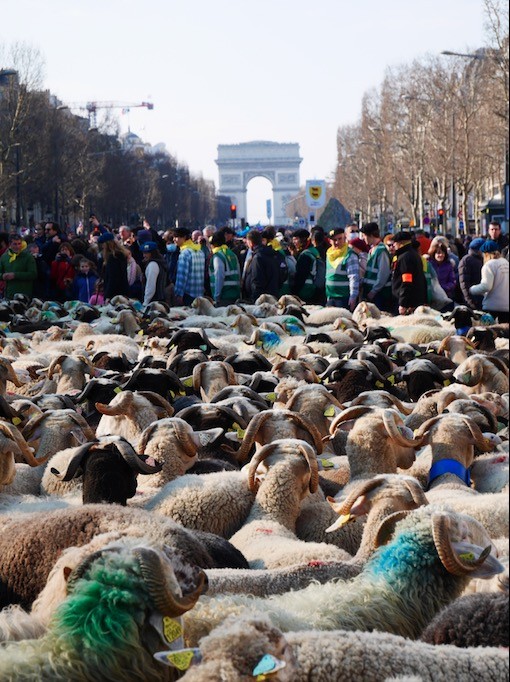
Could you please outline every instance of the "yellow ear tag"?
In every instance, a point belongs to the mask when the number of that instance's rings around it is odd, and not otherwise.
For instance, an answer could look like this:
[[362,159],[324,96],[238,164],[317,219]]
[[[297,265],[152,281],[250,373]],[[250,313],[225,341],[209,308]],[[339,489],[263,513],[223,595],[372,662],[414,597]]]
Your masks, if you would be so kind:
[[277,398],[276,393],[268,393],[266,396],[266,400],[270,402],[275,402]]
[[466,553],[460,554],[459,553],[459,558],[463,560],[471,561],[475,559],[475,555],[473,553],[469,552]]
[[142,329],[140,330],[139,330],[138,334],[139,336],[143,336],[144,335],[144,331]]
[[175,620],[169,617],[163,617],[163,631],[165,639],[170,643],[182,636],[183,632],[181,625]]
[[256,342],[256,347],[260,347],[259,348],[263,346],[263,342],[259,340],[259,341]]
[[188,387],[192,387],[193,383],[193,379],[192,377],[188,377],[188,378],[182,380],[183,385]]
[[422,355],[423,354],[419,351],[416,351],[415,353],[415,357],[418,357]]
[[394,375],[390,375],[387,379],[391,385],[394,385],[395,381],[395,377]]
[[187,650],[189,651],[182,650],[184,651],[169,653],[167,656],[167,660],[174,666],[179,670],[183,671],[188,669],[194,656],[193,650]]
[[334,468],[334,464],[330,460],[323,458],[322,458],[318,461],[320,461],[324,469],[330,468]]
[[19,417],[15,417],[11,419],[13,420],[12,421],[13,425],[18,426],[21,422],[22,421]]
[[325,409],[323,414],[327,417],[332,417],[335,415],[335,411],[334,406],[331,405]]
[[175,398],[175,393],[173,391],[169,390],[169,394],[172,400]]
[[118,393],[122,392],[122,388],[121,387],[117,387],[114,389],[114,393],[118,394]]
[[445,381],[444,379],[443,385],[446,387],[450,385],[451,384],[451,380],[447,379]]
[[326,377],[323,381],[324,384],[328,384],[329,382],[329,378]]
[[380,381],[378,380],[375,382],[375,386],[379,388],[383,388],[384,386],[384,384]]
[[184,396],[186,395],[185,391],[179,391],[179,395]]

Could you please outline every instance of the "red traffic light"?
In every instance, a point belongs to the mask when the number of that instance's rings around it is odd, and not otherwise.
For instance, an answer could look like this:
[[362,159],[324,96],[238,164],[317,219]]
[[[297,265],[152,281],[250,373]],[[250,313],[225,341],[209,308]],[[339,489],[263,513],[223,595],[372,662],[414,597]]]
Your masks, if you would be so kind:
[[235,204],[231,204],[230,209],[230,215],[231,219],[236,219],[237,213],[237,207]]
[[444,209],[440,209],[439,208],[438,213],[440,216],[444,215]]

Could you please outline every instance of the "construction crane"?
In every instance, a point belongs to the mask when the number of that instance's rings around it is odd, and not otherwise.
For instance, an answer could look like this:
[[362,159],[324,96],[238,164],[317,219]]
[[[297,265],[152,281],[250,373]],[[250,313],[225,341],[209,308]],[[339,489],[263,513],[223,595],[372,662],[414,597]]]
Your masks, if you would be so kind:
[[57,108],[62,109],[74,109],[83,110],[88,112],[89,124],[90,128],[97,128],[97,111],[101,109],[114,109],[119,108],[123,110],[123,113],[127,113],[132,108],[144,107],[151,111],[154,107],[154,104],[150,102],[140,102],[136,103],[108,101],[93,101],[85,103],[79,102],[69,103],[61,105]]

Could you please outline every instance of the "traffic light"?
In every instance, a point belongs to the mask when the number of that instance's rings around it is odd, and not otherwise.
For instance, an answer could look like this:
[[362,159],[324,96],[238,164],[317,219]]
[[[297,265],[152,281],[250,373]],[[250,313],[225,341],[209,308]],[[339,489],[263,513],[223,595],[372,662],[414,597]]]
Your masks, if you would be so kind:
[[444,216],[445,212],[444,209],[440,208],[439,210],[438,208],[438,221],[439,225],[443,226],[444,224]]
[[231,204],[230,209],[230,218],[232,219],[236,219],[237,215],[237,207],[235,204]]

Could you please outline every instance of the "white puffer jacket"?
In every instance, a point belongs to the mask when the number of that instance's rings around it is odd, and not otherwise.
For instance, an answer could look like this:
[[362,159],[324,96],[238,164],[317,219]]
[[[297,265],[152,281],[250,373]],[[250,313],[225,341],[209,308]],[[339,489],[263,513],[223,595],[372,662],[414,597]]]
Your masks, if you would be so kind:
[[481,283],[471,286],[469,290],[472,295],[484,295],[482,306],[483,310],[509,312],[509,263],[505,258],[502,257],[488,261],[484,264],[481,271]]

